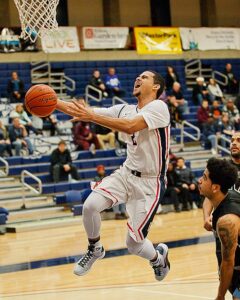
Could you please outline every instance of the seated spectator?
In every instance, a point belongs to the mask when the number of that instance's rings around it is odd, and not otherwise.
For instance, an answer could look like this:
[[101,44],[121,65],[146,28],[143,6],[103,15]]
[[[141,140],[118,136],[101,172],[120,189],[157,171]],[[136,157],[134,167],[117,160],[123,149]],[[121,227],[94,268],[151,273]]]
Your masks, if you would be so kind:
[[215,79],[211,78],[210,77],[209,83],[207,89],[208,87],[209,96],[212,103],[215,100],[217,100],[221,102],[222,104],[223,100],[223,95],[222,91],[220,87],[216,82]]
[[203,124],[207,122],[208,118],[208,116],[210,112],[208,101],[204,99],[202,102],[201,106],[198,108],[197,113],[197,118],[199,125],[200,128],[202,128]]
[[61,133],[58,130],[57,124],[58,126],[58,121],[56,117],[56,115],[52,114],[51,115],[43,118],[42,117],[43,121],[43,130],[50,130],[50,136],[55,136],[55,133],[57,129],[58,133]]
[[189,168],[185,165],[185,161],[183,157],[178,157],[177,162],[176,172],[179,176],[180,184],[178,188],[179,188],[180,192],[179,194],[182,199],[183,205],[183,206],[182,210],[190,210],[193,206],[193,201],[198,202],[196,203],[200,206],[199,198],[199,194],[197,186],[197,181],[191,169]]
[[176,172],[173,164],[170,162],[168,166],[167,175],[167,188],[165,192],[164,197],[169,197],[171,200],[176,212],[180,212],[181,210],[179,204],[179,200],[178,193],[180,193],[180,191],[178,188],[178,186],[182,185],[180,184],[180,180],[179,176]]
[[235,75],[232,70],[232,65],[229,63],[227,63],[225,69],[224,73],[227,77],[227,85],[225,91],[228,94],[237,94],[239,91],[239,84],[237,79]]
[[9,126],[9,138],[11,142],[12,146],[15,150],[15,153],[18,157],[20,154],[20,150],[26,148],[31,156],[31,153],[32,155],[34,151],[33,146],[28,136],[27,130],[26,130],[25,126],[21,124],[19,118],[15,118],[12,120],[12,124],[13,125]]
[[[218,120],[217,125],[217,130],[220,136],[220,134],[225,137],[228,138],[234,133],[234,124],[231,123],[229,119],[229,117],[227,113],[224,113],[221,118],[221,119]],[[225,148],[227,148],[227,142],[225,140],[221,139],[221,146]]]
[[116,74],[115,68],[112,67],[108,69],[108,74],[106,77],[106,86],[108,94],[110,97],[114,96],[123,97],[125,93],[126,92],[122,89],[120,81],[117,75]]
[[179,82],[179,77],[175,70],[172,66],[167,66],[167,73],[165,79],[166,88],[169,92],[173,87],[173,83],[175,82]]
[[50,157],[50,162],[51,164],[50,169],[50,173],[54,182],[57,183],[61,180],[65,180],[66,175],[70,174],[73,180],[80,180],[76,166],[73,165],[70,153],[71,152],[67,149],[66,142],[62,140],[62,141],[59,142],[58,146],[59,147],[54,150],[53,151]]
[[12,156],[11,143],[9,137],[9,135],[7,129],[4,125],[0,119],[0,156],[2,156],[3,157],[5,152],[7,152],[9,156]]
[[98,140],[97,135],[93,132],[92,132],[90,128],[89,123],[85,122],[78,122],[76,123],[75,123],[72,130],[73,130],[73,139],[74,143],[77,147],[76,146],[76,150],[90,150],[100,149],[99,141]]
[[218,100],[214,100],[211,109],[210,107],[210,112],[213,116],[214,119],[217,120],[221,118],[222,114],[222,109],[220,107],[219,102]]
[[105,149],[103,150],[110,149],[114,149],[115,147],[115,133],[110,129],[97,124],[92,127],[94,132],[95,133],[97,134],[97,138],[100,146],[100,149]]
[[[126,207],[124,203],[118,205],[113,207],[113,210],[115,214],[115,219],[118,220],[127,219],[126,212]],[[100,182],[101,182],[104,177],[106,176],[105,169],[104,165],[98,165],[97,168],[97,175],[94,179],[94,180],[96,183],[94,187]]]
[[235,105],[234,104],[233,100],[229,98],[223,108],[222,112],[224,113],[228,113],[229,118],[230,122],[234,124],[235,129],[238,130],[240,129],[240,118],[239,111]]
[[203,99],[207,99],[209,102],[210,100],[209,94],[206,83],[204,82],[204,78],[202,77],[197,77],[196,80],[197,83],[196,84],[193,88],[192,97],[194,103],[200,105],[202,104]]
[[11,77],[12,78],[8,81],[7,90],[10,100],[11,103],[22,102],[23,102],[25,94],[24,88],[24,84],[22,80],[20,78],[19,80],[18,73],[16,72],[12,72]]
[[101,91],[103,97],[108,97],[108,94],[106,90],[106,87],[102,79],[101,80],[100,72],[99,70],[95,70],[94,69],[93,74],[90,80],[89,85],[93,86],[94,87],[100,91]]
[[216,149],[217,145],[217,141],[216,136],[218,132],[217,121],[215,121],[211,113],[209,113],[208,119],[206,123],[204,124],[202,128],[203,140],[204,143],[210,143],[211,147],[211,151],[213,155],[216,155],[217,153]]
[[169,94],[170,101],[171,103],[175,103],[178,104],[173,106],[176,106],[180,114],[180,118],[181,120],[183,119],[182,116],[183,113],[187,113],[188,111],[188,104],[186,100],[184,98],[181,90],[181,86],[180,83],[174,81],[172,89]]
[[19,118],[21,124],[24,125],[28,132],[28,134],[30,130],[37,134],[41,132],[41,131],[33,127],[32,122],[27,113],[24,109],[23,104],[17,104],[14,110],[10,113],[10,117],[11,119],[15,118]]

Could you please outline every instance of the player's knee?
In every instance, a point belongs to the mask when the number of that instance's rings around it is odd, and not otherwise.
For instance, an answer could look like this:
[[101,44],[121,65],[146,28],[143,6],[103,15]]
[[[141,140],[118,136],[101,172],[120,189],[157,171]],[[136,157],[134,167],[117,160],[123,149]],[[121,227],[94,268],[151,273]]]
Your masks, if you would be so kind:
[[129,253],[137,255],[141,252],[143,245],[140,241],[140,243],[135,241],[129,236],[128,236],[126,240],[126,243],[128,250]]

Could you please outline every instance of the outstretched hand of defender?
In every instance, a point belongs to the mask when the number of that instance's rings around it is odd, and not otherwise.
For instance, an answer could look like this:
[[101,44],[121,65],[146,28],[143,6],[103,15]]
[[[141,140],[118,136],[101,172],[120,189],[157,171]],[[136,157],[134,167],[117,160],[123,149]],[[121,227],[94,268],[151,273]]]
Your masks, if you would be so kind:
[[67,110],[70,115],[74,117],[71,122],[82,121],[88,122],[92,120],[92,118],[93,114],[94,114],[92,109],[91,108],[84,105],[76,101],[71,102],[75,105],[74,109],[73,107],[69,107]]

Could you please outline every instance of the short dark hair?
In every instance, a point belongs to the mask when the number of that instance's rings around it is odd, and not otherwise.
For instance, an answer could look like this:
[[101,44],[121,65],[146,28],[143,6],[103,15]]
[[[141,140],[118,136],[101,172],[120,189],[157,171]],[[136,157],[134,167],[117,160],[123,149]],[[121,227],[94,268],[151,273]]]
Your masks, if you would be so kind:
[[153,80],[154,78],[154,84],[159,84],[160,86],[160,87],[157,92],[156,97],[157,95],[157,100],[160,97],[164,90],[165,85],[165,81],[163,77],[158,73],[156,71],[150,70],[148,71],[154,74]]
[[65,145],[66,147],[66,142],[64,140],[60,140],[58,144],[59,145]]
[[211,158],[210,158],[207,163],[207,168],[209,172],[209,177],[213,184],[217,184],[220,185],[220,189],[222,193],[226,194],[229,189],[236,183],[238,176],[238,172],[236,167],[229,161],[225,159]]

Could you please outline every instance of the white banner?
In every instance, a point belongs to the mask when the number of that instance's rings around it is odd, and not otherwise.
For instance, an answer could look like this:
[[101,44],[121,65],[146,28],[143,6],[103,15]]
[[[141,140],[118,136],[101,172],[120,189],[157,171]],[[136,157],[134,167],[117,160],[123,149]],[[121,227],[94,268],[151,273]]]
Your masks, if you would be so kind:
[[114,49],[123,48],[126,46],[128,37],[129,31],[128,27],[83,27],[82,30],[83,43],[84,49]]
[[180,34],[182,42],[182,46],[184,50],[210,50],[233,49],[240,49],[240,28],[225,28],[217,27],[215,28],[180,28]]
[[46,36],[45,35],[42,39],[42,48],[44,52],[49,53],[71,53],[78,52],[80,51],[79,42],[77,31],[76,27],[59,27],[58,30],[51,32]]

